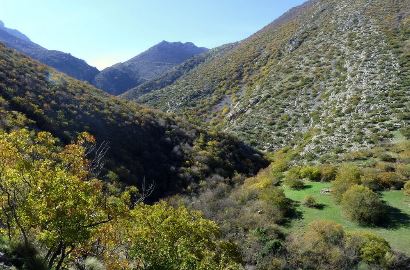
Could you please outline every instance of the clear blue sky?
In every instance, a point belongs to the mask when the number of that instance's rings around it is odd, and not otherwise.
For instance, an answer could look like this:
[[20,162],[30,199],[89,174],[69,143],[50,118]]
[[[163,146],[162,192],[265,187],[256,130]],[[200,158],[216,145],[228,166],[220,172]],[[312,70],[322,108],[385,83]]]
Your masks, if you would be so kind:
[[0,0],[0,18],[7,27],[20,30],[35,42],[49,49],[54,49],[68,52],[77,57],[84,59],[90,64],[102,68],[128,59],[132,57],[163,40],[172,41],[191,41],[197,45],[212,48],[223,44],[240,40],[247,37],[269,23],[289,9],[304,2],[306,0]]

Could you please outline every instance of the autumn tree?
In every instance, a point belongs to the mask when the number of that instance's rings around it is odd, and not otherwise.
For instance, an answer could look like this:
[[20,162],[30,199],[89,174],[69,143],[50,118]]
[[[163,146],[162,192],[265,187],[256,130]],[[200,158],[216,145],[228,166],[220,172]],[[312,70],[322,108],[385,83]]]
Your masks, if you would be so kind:
[[164,202],[151,205],[140,204],[129,212],[128,216],[115,223],[107,224],[101,227],[97,242],[102,246],[100,256],[104,258],[109,269],[126,269],[132,265],[140,269],[198,270],[213,269],[217,270],[242,269],[240,255],[235,245],[229,242],[219,240],[220,229],[215,222],[203,218],[199,212],[191,211],[182,206],[175,208]]
[[90,239],[98,226],[114,219],[126,209],[130,198],[130,193],[125,193],[120,196],[110,196],[104,192],[103,183],[95,178],[93,171],[96,165],[85,157],[88,152],[86,145],[95,143],[94,138],[86,133],[80,135],[77,142],[60,148],[57,141],[50,133],[42,132],[33,135],[27,130],[23,129],[7,133],[0,131],[0,189],[1,223],[5,225],[9,241],[22,241],[27,248],[32,243],[44,250],[44,258],[49,268],[60,269],[68,257],[81,245]]

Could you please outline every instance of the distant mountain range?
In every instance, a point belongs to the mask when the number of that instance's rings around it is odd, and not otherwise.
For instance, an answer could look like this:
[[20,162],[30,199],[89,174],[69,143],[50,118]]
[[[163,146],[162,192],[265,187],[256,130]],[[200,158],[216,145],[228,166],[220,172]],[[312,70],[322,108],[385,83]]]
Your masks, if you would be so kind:
[[3,22],[0,21],[0,41],[9,47],[16,49],[16,50],[64,73],[70,76],[83,81],[87,81],[91,83],[96,75],[99,73],[98,69],[89,65],[85,61],[75,57],[70,54],[54,50],[48,50],[33,42],[26,36],[17,30],[6,28]]
[[177,65],[196,55],[206,52],[208,49],[195,46],[193,43],[187,42],[187,43],[163,41],[152,47],[146,51],[123,63],[119,63],[103,70],[95,78],[94,85],[103,90],[114,95],[120,94],[131,88],[135,87],[153,79],[157,78]]
[[123,63],[119,63],[100,71],[96,68],[89,65],[83,60],[75,57],[70,54],[53,50],[49,50],[33,42],[25,35],[17,30],[5,27],[4,23],[0,20],[0,41],[9,47],[35,59],[68,75],[79,80],[86,81],[103,90],[113,95],[117,95],[151,80],[156,79],[174,67],[182,63],[192,57],[207,51],[209,49],[198,47],[190,42],[184,43],[163,41],[144,52]]

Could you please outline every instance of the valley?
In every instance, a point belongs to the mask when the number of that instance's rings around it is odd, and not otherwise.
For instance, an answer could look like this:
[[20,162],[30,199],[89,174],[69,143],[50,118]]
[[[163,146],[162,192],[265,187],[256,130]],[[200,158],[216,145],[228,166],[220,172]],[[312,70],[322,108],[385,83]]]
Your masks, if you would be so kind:
[[70,54],[46,49],[31,41],[29,37],[0,23],[0,269],[43,270],[166,270],[353,270],[409,270],[410,264],[410,2],[406,0],[389,1],[379,0],[310,0],[291,9],[268,25],[243,40],[208,49],[189,42],[161,42],[127,61],[115,64],[101,71]]

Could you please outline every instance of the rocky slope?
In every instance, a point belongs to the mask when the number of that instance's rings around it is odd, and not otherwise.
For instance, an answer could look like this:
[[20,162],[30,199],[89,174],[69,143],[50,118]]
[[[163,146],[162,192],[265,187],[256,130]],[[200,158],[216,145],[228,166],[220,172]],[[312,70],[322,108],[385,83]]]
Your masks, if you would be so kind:
[[170,42],[163,41],[144,52],[129,60],[123,63],[119,63],[100,72],[96,77],[94,81],[94,85],[114,95],[121,94],[127,90],[143,83],[161,76],[173,67],[181,63],[194,56],[207,51],[207,49],[198,47],[192,43]]
[[182,76],[170,85],[136,98],[140,102],[163,110],[186,114],[236,135],[261,149],[274,150],[288,145],[303,144],[302,154],[311,158],[328,153],[334,154],[371,145],[392,136],[395,130],[408,127],[409,118],[410,48],[410,4],[408,0],[389,1],[377,0],[338,1],[334,0],[312,0],[290,11],[260,31],[236,45],[221,56],[205,62]]

